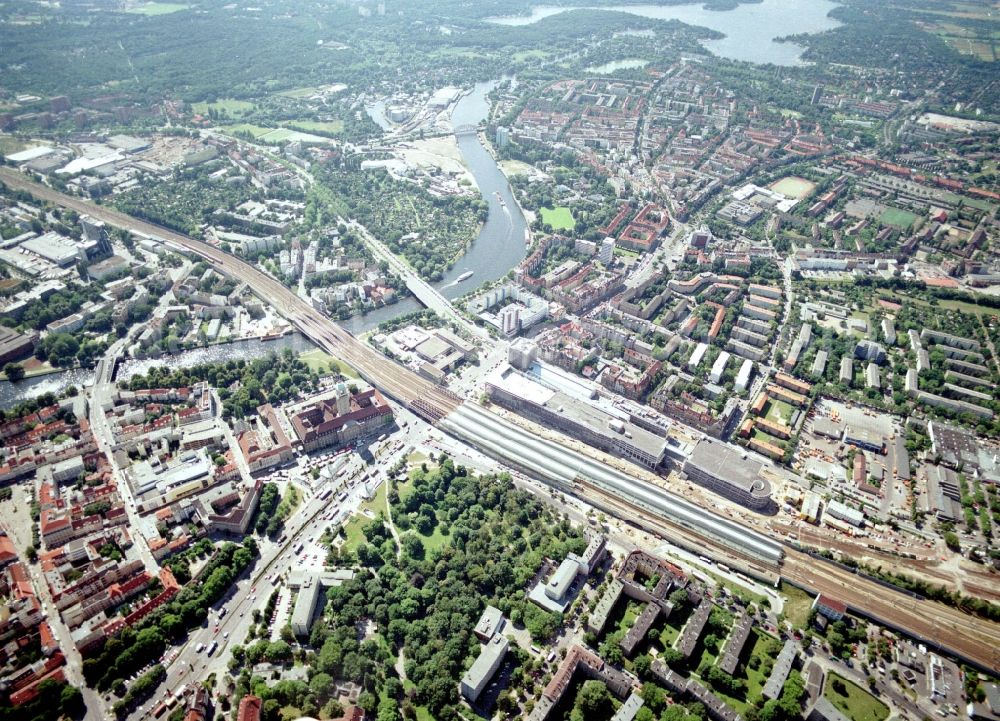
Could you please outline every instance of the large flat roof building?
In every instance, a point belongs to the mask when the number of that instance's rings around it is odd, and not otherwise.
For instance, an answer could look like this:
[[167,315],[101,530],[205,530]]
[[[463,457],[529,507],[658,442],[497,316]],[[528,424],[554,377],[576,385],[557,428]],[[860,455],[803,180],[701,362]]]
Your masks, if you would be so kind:
[[503,662],[509,645],[508,641],[502,635],[495,635],[482,649],[479,655],[470,668],[464,675],[460,683],[460,689],[463,696],[474,703],[488,684]]
[[764,463],[750,457],[739,448],[710,439],[705,439],[698,443],[683,467],[684,474],[691,480],[723,496],[754,510],[763,510],[769,508],[772,502],[770,497],[771,489],[770,483],[760,475]]
[[592,403],[584,401],[543,384],[512,368],[504,368],[487,377],[486,388],[491,400],[536,422],[569,433],[583,442],[647,468],[657,468],[665,457],[667,445],[666,438],[621,418],[614,416]]
[[291,618],[291,627],[294,634],[299,637],[305,637],[309,635],[313,617],[320,594],[321,586],[317,579],[310,579],[309,583],[300,587]]

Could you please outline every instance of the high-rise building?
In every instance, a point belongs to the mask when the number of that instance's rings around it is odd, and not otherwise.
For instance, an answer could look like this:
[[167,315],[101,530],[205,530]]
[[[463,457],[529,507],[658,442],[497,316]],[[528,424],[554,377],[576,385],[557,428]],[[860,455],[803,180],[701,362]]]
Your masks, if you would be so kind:
[[110,236],[106,226],[103,222],[84,214],[80,219],[83,241],[82,245],[88,261],[94,261],[111,256],[113,252],[110,240]]
[[823,91],[823,85],[818,85],[814,87],[811,99],[811,105],[818,105],[822,97]]
[[611,237],[607,237],[602,241],[598,256],[598,260],[605,265],[610,265],[613,260],[615,245],[615,239]]
[[501,126],[496,129],[495,141],[498,148],[502,148],[508,145],[510,141],[510,132],[508,127]]

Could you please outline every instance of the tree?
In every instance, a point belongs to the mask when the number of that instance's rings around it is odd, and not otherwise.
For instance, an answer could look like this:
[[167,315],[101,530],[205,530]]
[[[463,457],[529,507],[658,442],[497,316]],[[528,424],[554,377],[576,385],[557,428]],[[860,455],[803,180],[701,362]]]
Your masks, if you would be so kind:
[[21,364],[9,362],[2,368],[8,380],[15,383],[23,379],[25,375],[24,367]]
[[611,697],[606,685],[602,681],[590,680],[584,682],[577,694],[573,710],[571,714],[571,719],[583,721],[596,718],[609,718],[613,710]]
[[958,553],[961,549],[961,546],[959,538],[954,532],[949,531],[944,534],[944,540],[948,548]]

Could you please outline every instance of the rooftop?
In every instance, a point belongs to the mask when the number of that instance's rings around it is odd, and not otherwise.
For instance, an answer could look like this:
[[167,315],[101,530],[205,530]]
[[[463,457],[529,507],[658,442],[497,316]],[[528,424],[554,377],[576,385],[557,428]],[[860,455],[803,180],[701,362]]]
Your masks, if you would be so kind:
[[708,439],[704,439],[696,445],[685,466],[691,465],[753,495],[770,495],[770,484],[759,475],[764,464],[753,458],[737,447]]

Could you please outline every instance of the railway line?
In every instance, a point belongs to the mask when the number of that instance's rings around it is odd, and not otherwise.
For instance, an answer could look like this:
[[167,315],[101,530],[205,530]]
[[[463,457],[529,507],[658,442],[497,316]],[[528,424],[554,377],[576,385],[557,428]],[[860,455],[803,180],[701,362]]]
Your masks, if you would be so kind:
[[215,247],[146,221],[140,220],[110,208],[69,196],[30,180],[11,168],[0,168],[0,178],[8,187],[27,192],[39,199],[89,215],[110,225],[157,238],[174,247],[196,254],[232,277],[243,282],[264,301],[274,306],[299,330],[325,351],[343,360],[357,370],[366,381],[370,382],[392,398],[430,420],[435,422],[458,406],[461,399],[364,345],[278,281],[243,261]]
[[317,346],[355,368],[366,381],[433,424],[513,466],[567,490],[577,489],[585,496],[664,532],[666,536],[742,559],[753,572],[769,578],[776,573],[799,586],[841,598],[854,611],[911,634],[986,669],[1000,672],[1000,651],[996,647],[1000,626],[935,602],[914,600],[834,565],[819,561],[662,489],[533,434],[423,378],[361,343],[278,281],[241,260],[210,245],[102,206],[66,195],[32,181],[10,168],[0,168],[0,179],[11,188],[27,192],[39,199],[86,214],[113,226],[158,238],[171,246],[199,255],[224,273],[243,282],[263,300],[273,306]]
[[954,653],[970,663],[993,672],[1000,671],[1000,650],[995,643],[1000,636],[1000,626],[993,622],[967,614],[957,609],[930,600],[920,600],[886,588],[835,564],[822,562],[804,553],[787,548],[781,572],[782,577],[796,585],[818,593],[824,593],[842,600],[853,611],[873,619],[887,626],[913,635],[930,645]]

